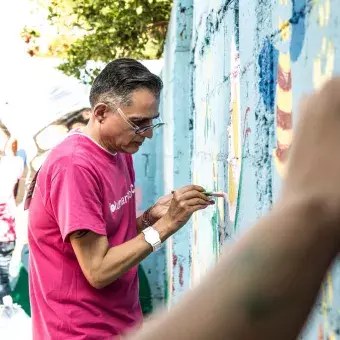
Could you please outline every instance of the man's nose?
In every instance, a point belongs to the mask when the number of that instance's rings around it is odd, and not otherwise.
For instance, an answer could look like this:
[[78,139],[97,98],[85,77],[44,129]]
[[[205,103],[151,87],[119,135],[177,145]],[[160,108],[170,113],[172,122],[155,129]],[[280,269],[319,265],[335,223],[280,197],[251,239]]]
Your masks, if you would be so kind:
[[153,129],[151,129],[146,131],[142,134],[142,135],[147,138],[150,139],[153,137]]

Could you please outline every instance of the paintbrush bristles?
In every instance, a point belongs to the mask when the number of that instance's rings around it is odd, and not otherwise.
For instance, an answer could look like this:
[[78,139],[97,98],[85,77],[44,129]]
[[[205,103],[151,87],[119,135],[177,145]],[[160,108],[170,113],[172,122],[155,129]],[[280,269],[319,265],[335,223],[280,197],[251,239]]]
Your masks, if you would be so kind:
[[227,193],[221,192],[207,192],[205,193],[207,196],[216,197],[220,197],[225,199],[228,200],[228,196]]

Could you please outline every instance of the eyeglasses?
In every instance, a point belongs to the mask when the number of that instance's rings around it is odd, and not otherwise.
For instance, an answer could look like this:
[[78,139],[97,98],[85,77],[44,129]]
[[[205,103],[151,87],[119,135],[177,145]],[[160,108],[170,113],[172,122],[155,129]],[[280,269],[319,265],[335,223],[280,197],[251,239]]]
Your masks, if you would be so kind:
[[[152,120],[157,122],[155,123],[150,125],[144,126],[141,127],[132,122],[126,115],[118,106],[114,104],[115,105],[115,109],[114,110],[118,112],[122,119],[133,129],[135,133],[139,135],[144,133],[150,130],[153,130],[165,125],[165,124],[160,117],[155,118]],[[112,103],[104,103],[112,109],[111,107]]]

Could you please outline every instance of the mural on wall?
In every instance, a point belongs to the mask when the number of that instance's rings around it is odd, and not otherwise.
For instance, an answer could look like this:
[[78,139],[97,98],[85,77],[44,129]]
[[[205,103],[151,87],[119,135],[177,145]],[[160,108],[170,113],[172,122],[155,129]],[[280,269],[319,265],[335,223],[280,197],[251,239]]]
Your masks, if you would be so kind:
[[[229,59],[231,46],[228,40],[228,51],[222,53],[211,48],[217,43],[223,46],[227,46],[227,35],[223,28],[227,17],[227,6],[222,6],[217,2],[213,3],[203,2],[199,4],[195,2],[193,9],[199,13],[198,25],[194,31],[193,45],[191,51],[193,70],[192,93],[194,112],[193,126],[192,167],[192,182],[201,185],[210,191],[228,191],[228,181],[224,174],[229,169],[226,161],[228,144],[233,142],[228,139],[228,123],[223,123],[234,105],[235,117],[234,122],[238,127],[239,91],[236,84],[232,90],[234,95],[234,102],[219,101],[223,93],[230,90],[229,78],[231,78],[230,63],[238,63],[237,51],[234,40],[235,62]],[[228,221],[226,221],[228,207],[222,199],[217,199],[215,206],[195,214],[192,219],[192,228],[190,273],[191,285],[195,285],[216,262],[219,256],[221,246],[228,236],[227,229]],[[229,185],[237,191],[237,165],[239,154],[235,154],[235,159],[230,160],[236,183]],[[235,74],[234,79],[238,77],[239,65],[234,67]]]
[[[224,242],[228,237],[232,240],[248,228],[251,223],[268,211],[279,193],[287,168],[287,157],[293,141],[293,126],[297,119],[295,109],[302,95],[320,87],[336,70],[336,52],[339,47],[338,38],[339,15],[335,10],[337,0],[246,0],[239,6],[240,1],[220,0],[209,1],[192,0],[194,32],[192,40],[191,61],[193,72],[190,76],[192,89],[193,140],[191,157],[193,182],[228,192],[229,204],[224,205],[218,200],[217,208],[194,215],[192,238],[187,242],[191,250],[190,268],[192,281],[198,283],[209,267],[210,260],[218,256],[220,245],[216,246],[215,241]],[[340,268],[338,264],[328,273],[320,294],[320,299],[300,339],[332,340],[339,339],[339,304]],[[177,283],[180,278],[178,272],[172,270],[169,274],[169,281]],[[171,268],[179,263],[178,258],[172,258]],[[219,135],[220,126],[224,127],[226,135]],[[181,1],[175,1],[173,6],[180,6]],[[227,113],[224,117],[218,113],[223,110]],[[223,227],[225,234],[221,237]],[[224,212],[228,221],[224,220]]]

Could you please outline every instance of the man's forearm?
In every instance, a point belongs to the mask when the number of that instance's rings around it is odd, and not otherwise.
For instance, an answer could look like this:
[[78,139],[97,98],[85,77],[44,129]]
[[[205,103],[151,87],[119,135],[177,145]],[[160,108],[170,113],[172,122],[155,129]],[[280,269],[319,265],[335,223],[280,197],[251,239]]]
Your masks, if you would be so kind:
[[267,217],[261,220],[233,247],[229,253],[222,256],[220,262],[199,287],[189,294],[167,315],[145,326],[143,331],[133,338],[133,340],[173,339],[180,340],[194,339],[199,340],[222,339],[243,340],[266,339],[287,340],[296,338],[302,327],[318,292],[322,279],[338,250],[335,239],[330,237],[322,228],[317,209],[309,205],[298,204],[290,207],[278,207]]
[[[87,240],[88,235],[83,237],[77,242],[84,242],[80,247],[87,250],[86,254],[87,258],[86,263],[90,263],[90,266],[80,262],[83,271],[89,282],[96,288],[103,288],[114,281],[140,262],[152,252],[152,248],[150,244],[146,242],[143,234],[140,234],[131,240],[120,245],[109,248],[106,237],[100,236],[102,237],[95,236],[97,241]],[[154,224],[154,228],[159,232],[161,241],[164,242],[171,234],[166,219],[161,219],[156,223]],[[102,249],[102,253],[98,254],[98,249]]]

